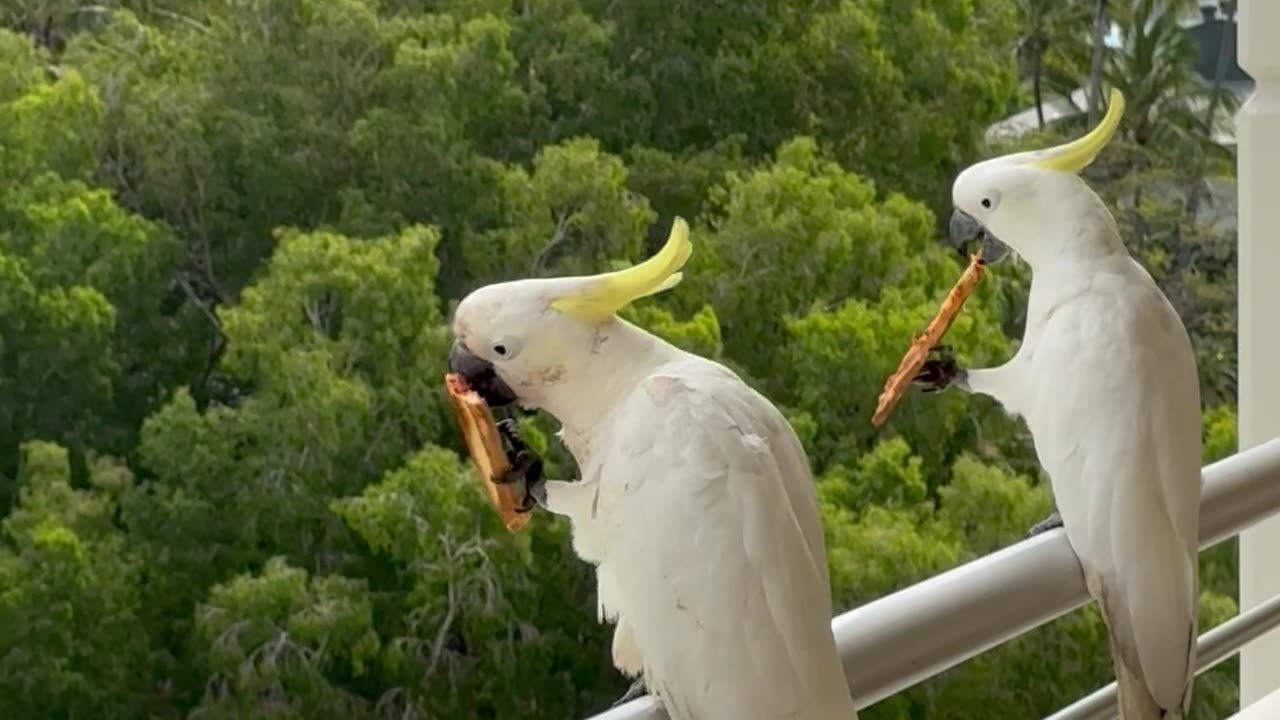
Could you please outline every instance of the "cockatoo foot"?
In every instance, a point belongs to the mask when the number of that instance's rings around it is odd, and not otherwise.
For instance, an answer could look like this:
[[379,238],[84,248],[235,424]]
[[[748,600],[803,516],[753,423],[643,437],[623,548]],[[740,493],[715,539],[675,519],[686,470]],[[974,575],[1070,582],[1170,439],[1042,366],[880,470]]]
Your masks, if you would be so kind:
[[913,383],[927,393],[941,392],[954,383],[963,388],[968,374],[962,369],[958,368],[954,355],[949,346],[940,345],[930,350],[929,357],[913,379]]
[[617,700],[613,703],[612,707],[614,707],[625,704],[647,694],[647,690],[643,676],[634,681],[626,692]]
[[516,512],[527,513],[537,505],[546,506],[545,485],[542,460],[528,448],[519,435],[517,420],[507,418],[496,423],[500,435],[504,442],[504,448],[510,468],[507,472],[492,479],[495,484],[506,484],[521,482],[524,488],[524,497]]
[[1047,531],[1058,528],[1063,527],[1063,522],[1059,512],[1054,511],[1046,518],[1032,527],[1027,534],[1028,538],[1033,537]]

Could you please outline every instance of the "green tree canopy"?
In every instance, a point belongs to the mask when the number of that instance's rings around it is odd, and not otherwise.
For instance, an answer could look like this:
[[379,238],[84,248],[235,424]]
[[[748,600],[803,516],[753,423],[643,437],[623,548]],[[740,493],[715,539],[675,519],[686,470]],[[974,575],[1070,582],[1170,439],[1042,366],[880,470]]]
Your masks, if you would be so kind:
[[[812,457],[836,604],[843,611],[1017,541],[1052,503],[1024,426],[984,398],[909,396],[881,432],[868,423],[881,384],[961,271],[963,259],[938,242],[957,170],[1004,149],[983,143],[990,124],[1033,103],[1034,89],[1020,87],[1018,44],[1050,37],[1037,56],[1049,94],[1082,84],[1092,56],[1079,8],[1009,0],[773,0],[623,3],[597,0],[275,0],[271,2],[22,0],[0,11],[0,409],[0,705],[12,718],[201,718],[581,718],[606,708],[627,686],[610,664],[609,629],[597,622],[593,570],[574,556],[565,523],[541,512],[522,534],[504,531],[465,458],[442,393],[451,307],[469,290],[495,280],[601,271],[636,261],[661,244],[675,215],[690,220],[695,252],[680,287],[626,309],[624,317],[687,349],[723,361],[782,407]],[[1114,14],[1126,42],[1106,63],[1107,78],[1131,97],[1125,133],[1087,175],[1115,211],[1125,237],[1183,314],[1197,344],[1206,399],[1206,461],[1234,451],[1234,236],[1209,205],[1204,178],[1229,181],[1229,161],[1178,102],[1200,91],[1188,69],[1185,39],[1154,21],[1162,5],[1144,0]],[[1100,618],[1090,607],[863,711],[869,720],[1042,716],[1109,681],[1111,669]],[[999,363],[1014,353],[1025,307],[1027,269],[1013,262],[990,270],[947,339],[964,363]],[[1235,613],[1234,545],[1227,543],[1202,556],[1202,629]],[[1194,718],[1220,716],[1235,703],[1234,665],[1226,663],[1199,680]],[[555,478],[577,472],[546,415],[528,415],[519,421]],[[1053,143],[1078,129],[1068,120],[1014,145]]]

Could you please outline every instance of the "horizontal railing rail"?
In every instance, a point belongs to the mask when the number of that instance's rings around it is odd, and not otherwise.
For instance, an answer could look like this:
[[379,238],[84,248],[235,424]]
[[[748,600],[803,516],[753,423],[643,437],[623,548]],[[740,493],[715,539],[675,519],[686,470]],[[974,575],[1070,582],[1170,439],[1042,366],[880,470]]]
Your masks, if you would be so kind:
[[[955,666],[964,661],[1086,604],[1088,598],[1080,567],[1061,529],[1028,539],[851,610],[833,619],[833,630],[856,705],[863,709]],[[1210,547],[1280,511],[1280,439],[1276,439],[1207,466],[1203,471],[1201,522],[1201,550]],[[650,696],[645,696],[597,715],[591,720],[668,720]],[[1207,633],[1201,644],[1224,638],[1243,643],[1264,631]],[[1238,646],[1223,650],[1232,653]]]
[[[1246,644],[1280,625],[1280,596],[1276,596],[1227,620],[1199,637],[1197,644],[1197,674],[1202,674],[1235,654]],[[1044,720],[1113,720],[1117,714],[1116,682],[1111,684],[1062,709]]]

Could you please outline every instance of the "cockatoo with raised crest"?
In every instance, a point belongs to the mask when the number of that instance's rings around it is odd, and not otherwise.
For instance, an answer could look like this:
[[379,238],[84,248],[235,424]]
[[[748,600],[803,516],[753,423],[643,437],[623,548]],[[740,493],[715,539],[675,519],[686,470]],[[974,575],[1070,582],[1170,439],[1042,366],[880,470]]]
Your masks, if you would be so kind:
[[499,481],[524,483],[528,496],[551,512],[569,517],[575,553],[596,567],[600,618],[614,623],[613,664],[655,695],[673,720],[851,720],[857,717],[830,625],[832,609],[824,542],[809,463],[795,433],[774,405],[722,365],[681,350],[616,316],[630,302],[675,287],[692,250],[685,221],[677,219],[665,246],[651,259],[628,269],[595,276],[520,280],[481,287],[464,298],[456,310],[450,364],[491,406],[518,405],[545,410],[562,424],[561,435],[583,475],[577,482],[542,480],[540,463],[520,442],[509,422],[501,427],[513,447],[513,471]]
[[997,368],[962,370],[948,357],[928,361],[916,381],[934,391],[949,385],[995,398],[1008,412],[1026,419],[1039,461],[1049,477],[1058,511],[1031,530],[1033,534],[1062,525],[1106,622],[1118,685],[1121,720],[1183,719],[1189,710],[1196,663],[1201,440],[1201,410],[1196,363],[1190,339],[1177,313],[1145,269],[1128,254],[1109,209],[1078,175],[1108,143],[1124,115],[1124,96],[1112,90],[1106,116],[1088,135],[1058,147],[990,159],[964,170],[954,182],[950,235],[962,247],[980,243],[987,262],[998,261],[1010,247],[1030,265],[1032,278],[1024,337],[1013,359]]

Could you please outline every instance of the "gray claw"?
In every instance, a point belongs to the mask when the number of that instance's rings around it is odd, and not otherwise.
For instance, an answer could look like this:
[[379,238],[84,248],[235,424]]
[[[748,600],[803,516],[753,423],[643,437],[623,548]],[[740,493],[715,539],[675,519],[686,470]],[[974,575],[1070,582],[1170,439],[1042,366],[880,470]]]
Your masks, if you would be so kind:
[[611,707],[622,705],[639,698],[647,694],[647,689],[645,685],[643,676],[634,681],[626,692],[617,700],[613,703]]
[[1053,529],[1063,527],[1063,522],[1059,512],[1055,510],[1046,518],[1033,526],[1029,531],[1027,535],[1028,538],[1038,535]]
[[517,457],[520,453],[528,449],[520,434],[518,421],[513,418],[505,418],[496,422],[497,429],[502,439],[510,462],[514,465]]
[[527,492],[528,496],[538,505],[544,508],[547,508],[546,487],[545,482],[540,480],[528,487]]
[[523,513],[530,512],[537,504],[545,507],[545,484],[543,474],[543,468],[541,459],[527,449],[522,449],[515,453],[511,461],[511,467],[507,472],[498,477],[493,478],[493,483],[503,485],[519,482],[523,484],[524,494],[520,507],[516,508],[517,512]]
[[929,357],[913,379],[913,384],[921,388],[922,392],[933,393],[944,391],[953,384],[964,387],[966,380],[966,372],[958,367],[954,355],[949,346],[941,345],[930,350]]
[[511,466],[510,470],[502,476],[493,480],[497,484],[507,484],[519,481],[523,481],[525,493],[521,505],[516,511],[522,513],[531,512],[536,505],[546,506],[545,488],[542,460],[528,448],[520,436],[518,420],[511,418],[506,418],[496,423],[498,430],[504,441],[508,461]]

